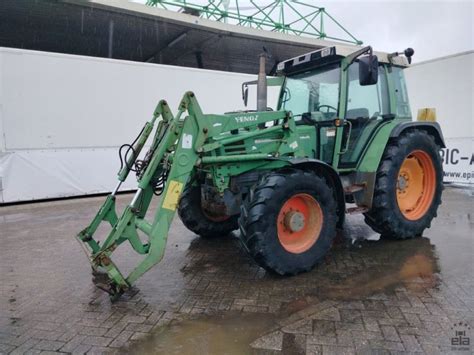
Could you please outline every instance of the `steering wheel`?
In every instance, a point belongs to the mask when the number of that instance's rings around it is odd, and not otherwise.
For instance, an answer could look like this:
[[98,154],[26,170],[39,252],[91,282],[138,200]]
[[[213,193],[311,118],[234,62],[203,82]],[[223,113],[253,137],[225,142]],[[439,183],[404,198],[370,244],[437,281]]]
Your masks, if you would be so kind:
[[321,108],[325,108],[327,109],[326,113],[329,113],[330,109],[335,111],[336,112],[337,112],[337,108],[334,107],[330,105],[324,104],[323,105],[319,105],[317,108],[317,111],[320,111]]

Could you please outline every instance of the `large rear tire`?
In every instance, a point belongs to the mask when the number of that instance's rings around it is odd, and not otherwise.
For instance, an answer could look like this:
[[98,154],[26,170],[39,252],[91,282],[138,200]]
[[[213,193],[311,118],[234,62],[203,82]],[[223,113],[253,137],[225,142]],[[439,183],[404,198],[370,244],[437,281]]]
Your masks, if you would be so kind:
[[178,215],[183,223],[188,229],[204,238],[212,238],[226,236],[234,230],[238,229],[238,216],[232,216],[224,215],[211,211],[207,211],[202,207],[201,200],[201,190],[200,186],[187,186],[181,196],[178,208]]
[[406,239],[422,235],[423,231],[431,226],[432,219],[436,217],[438,208],[441,203],[443,173],[441,159],[439,153],[440,148],[436,144],[433,137],[421,130],[412,130],[403,134],[387,145],[377,173],[372,209],[365,214],[365,221],[370,227],[383,236],[394,239]]
[[337,209],[335,199],[331,189],[323,178],[317,176],[313,173],[294,169],[287,169],[270,173],[261,180],[242,207],[239,224],[243,244],[258,265],[266,269],[281,275],[292,275],[311,270],[317,264],[322,261],[332,244],[336,234]]

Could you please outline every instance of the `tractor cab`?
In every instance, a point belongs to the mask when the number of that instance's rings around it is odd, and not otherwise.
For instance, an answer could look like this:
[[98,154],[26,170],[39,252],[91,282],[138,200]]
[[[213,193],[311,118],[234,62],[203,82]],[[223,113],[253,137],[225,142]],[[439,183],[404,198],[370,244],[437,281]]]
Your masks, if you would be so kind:
[[320,150],[318,157],[338,168],[350,168],[356,165],[366,144],[380,125],[395,118],[404,119],[411,119],[411,115],[403,72],[403,68],[407,66],[413,52],[407,49],[405,58],[394,54],[376,53],[369,46],[355,51],[353,47],[341,46],[332,46],[278,63],[277,75],[285,77],[278,105],[278,110],[291,111],[298,126],[310,125],[315,127]]

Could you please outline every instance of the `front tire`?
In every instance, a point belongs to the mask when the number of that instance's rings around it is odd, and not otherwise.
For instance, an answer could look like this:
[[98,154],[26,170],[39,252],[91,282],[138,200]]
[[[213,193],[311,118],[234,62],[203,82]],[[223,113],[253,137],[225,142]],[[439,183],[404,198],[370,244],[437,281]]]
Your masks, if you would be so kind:
[[201,198],[201,190],[200,186],[187,186],[181,196],[178,208],[178,215],[183,223],[188,229],[204,238],[212,238],[226,236],[234,230],[238,229],[238,216],[230,216],[224,215],[211,211],[207,211],[202,207]]
[[293,169],[287,169],[270,173],[261,180],[247,201],[243,204],[239,224],[241,231],[241,239],[245,247],[259,266],[281,275],[292,275],[311,270],[317,264],[321,262],[331,247],[336,234],[336,203],[331,189],[324,179],[310,172]]
[[439,153],[440,148],[436,144],[433,137],[421,130],[413,130],[405,133],[389,144],[386,148],[377,173],[372,209],[365,214],[365,221],[375,231],[390,239],[405,239],[420,236],[426,228],[430,227],[432,219],[437,216],[437,210],[441,202],[443,172],[441,160]]

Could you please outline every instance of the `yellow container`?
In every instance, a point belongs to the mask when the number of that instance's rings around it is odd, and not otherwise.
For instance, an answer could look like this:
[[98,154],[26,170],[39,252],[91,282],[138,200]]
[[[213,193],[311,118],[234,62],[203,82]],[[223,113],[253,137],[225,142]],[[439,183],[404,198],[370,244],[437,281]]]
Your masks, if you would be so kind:
[[417,120],[420,121],[425,121],[436,122],[436,109],[434,108],[424,108],[418,110]]

